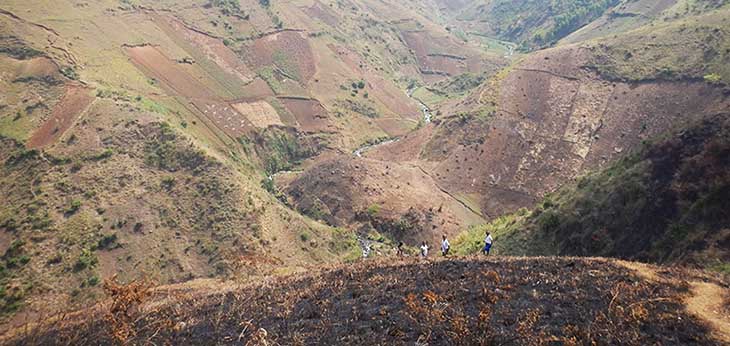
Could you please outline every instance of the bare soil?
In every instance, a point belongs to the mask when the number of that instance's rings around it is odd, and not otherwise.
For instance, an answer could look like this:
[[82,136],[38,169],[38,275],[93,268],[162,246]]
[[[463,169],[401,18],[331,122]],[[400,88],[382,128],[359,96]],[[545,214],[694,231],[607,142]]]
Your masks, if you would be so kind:
[[304,132],[328,132],[332,130],[331,126],[328,120],[328,116],[327,112],[321,104],[317,100],[281,97],[279,100],[294,116]]
[[28,148],[39,148],[47,146],[53,143],[61,137],[65,131],[69,129],[75,121],[91,103],[94,99],[91,95],[90,89],[76,84],[69,84],[66,88],[66,92],[62,99],[54,106],[51,116],[32,134],[27,143]]

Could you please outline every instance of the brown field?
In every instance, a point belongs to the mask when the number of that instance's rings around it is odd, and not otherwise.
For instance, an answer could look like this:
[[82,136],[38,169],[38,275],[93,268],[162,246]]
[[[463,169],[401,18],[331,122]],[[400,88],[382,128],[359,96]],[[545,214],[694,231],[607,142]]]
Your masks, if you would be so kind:
[[224,45],[222,40],[201,33],[190,29],[178,20],[169,16],[155,15],[151,18],[163,28],[169,28],[170,33],[181,36],[184,40],[192,45],[206,57],[227,73],[237,78],[243,83],[247,83],[253,80],[255,73],[250,70],[238,57],[231,49]]
[[145,46],[126,47],[125,50],[135,64],[142,68],[143,72],[153,77],[162,82],[173,91],[177,94],[186,98],[197,99],[214,99],[213,93],[206,87],[196,80],[178,66],[174,62],[156,47],[147,45]]
[[19,64],[16,77],[17,79],[28,78],[52,78],[57,79],[61,77],[56,64],[50,59],[46,57],[37,57],[25,61],[8,58]]
[[[249,47],[246,55],[252,67],[260,68],[276,64],[280,68],[285,69],[282,63],[289,64],[295,69],[301,82],[306,82],[310,80],[316,71],[314,60],[310,45],[301,32],[293,31],[281,31],[256,39]],[[285,57],[286,62],[277,61],[277,57]]]
[[325,132],[333,130],[328,120],[328,116],[327,112],[321,104],[317,100],[280,97],[279,100],[294,116],[304,132]]
[[264,128],[275,125],[284,126],[276,110],[269,104],[265,101],[258,101],[247,103],[243,102],[230,105],[242,115],[248,119],[253,125],[260,128]]
[[260,78],[256,77],[254,80],[242,88],[242,91],[246,100],[259,99],[268,97],[276,95],[274,93],[266,82]]
[[137,47],[127,47],[126,51],[135,63],[148,75],[159,80],[175,94],[183,97],[201,113],[215,124],[221,130],[235,138],[245,133],[250,124],[244,116],[232,108],[224,101],[213,94],[210,90],[177,66],[175,62],[168,58],[158,49],[152,46],[141,46]]
[[316,1],[312,6],[303,8],[303,12],[309,16],[315,18],[332,27],[336,27],[339,22],[339,18],[332,13],[328,8],[318,1]]
[[27,144],[28,148],[38,148],[46,146],[54,142],[63,135],[63,133],[71,127],[77,118],[91,103],[94,99],[91,95],[89,89],[82,86],[73,84],[66,87],[66,92],[62,99],[54,106],[51,116],[30,137]]

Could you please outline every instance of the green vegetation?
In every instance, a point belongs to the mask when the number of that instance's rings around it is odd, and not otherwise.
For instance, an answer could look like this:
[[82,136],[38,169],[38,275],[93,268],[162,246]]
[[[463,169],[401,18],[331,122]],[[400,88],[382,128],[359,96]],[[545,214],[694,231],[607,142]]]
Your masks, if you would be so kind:
[[76,200],[72,200],[70,204],[66,210],[65,211],[66,214],[68,215],[76,213],[80,208],[82,204],[80,200],[74,199]]
[[464,73],[438,83],[436,89],[443,93],[449,94],[453,96],[456,95],[462,95],[481,85],[485,80],[484,75],[471,73]]
[[170,171],[186,170],[195,171],[202,169],[206,164],[207,160],[203,152],[180,140],[168,123],[160,123],[157,133],[151,138],[146,141],[144,150],[145,152],[145,163],[152,166],[165,170]]
[[335,102],[337,106],[351,111],[360,114],[369,118],[378,118],[381,116],[374,107],[361,101],[349,99],[344,100],[339,100]]
[[341,228],[332,228],[332,237],[328,244],[329,250],[340,256],[346,262],[354,262],[362,257],[362,253],[357,240],[355,233],[347,229]]
[[269,66],[265,66],[257,70],[257,75],[266,82],[271,89],[277,94],[281,94],[285,91],[283,86],[276,76],[274,68]]
[[172,189],[173,186],[174,188],[175,182],[175,177],[171,176],[166,176],[164,177],[163,177],[160,184],[163,189],[168,190]]
[[714,84],[721,84],[730,79],[730,46],[730,34],[725,30],[730,9],[724,9],[693,18],[660,24],[637,30],[596,43],[591,48],[596,57],[591,67],[606,78],[616,80],[635,81],[658,80],[702,80]]
[[713,73],[712,73],[704,76],[703,79],[707,82],[711,84],[720,84],[722,80],[722,78],[719,74]]
[[250,155],[256,154],[262,162],[264,170],[267,175],[271,175],[283,170],[289,169],[296,165],[302,160],[316,154],[319,149],[319,145],[316,138],[312,138],[299,136],[297,132],[292,129],[287,128],[269,127],[256,133],[253,140],[246,137],[241,137],[237,140],[243,146],[245,151]]
[[88,268],[92,268],[98,264],[98,260],[97,258],[91,249],[82,249],[80,254],[78,258],[73,267],[74,272],[78,272]]
[[97,249],[104,250],[109,250],[120,246],[118,243],[118,238],[116,233],[111,233],[113,234],[103,235],[99,240],[96,246]]
[[[514,242],[504,236],[520,230],[524,219],[529,215],[529,211],[523,208],[514,213],[501,216],[486,225],[473,226],[458,235],[452,242],[452,250],[454,254],[463,255],[478,253],[483,249],[486,230],[490,232],[495,241],[495,246],[491,252],[495,254],[521,254],[525,251],[520,251],[520,242]],[[505,242],[511,242],[506,245]]]
[[379,204],[376,203],[369,206],[366,211],[369,216],[372,217],[377,217],[379,212],[381,208]]
[[454,243],[458,253],[473,253],[483,229],[491,229],[495,235],[495,248],[501,253],[517,255],[571,255],[615,257],[656,262],[673,262],[680,261],[709,266],[715,265],[717,259],[728,255],[727,250],[709,250],[707,244],[724,239],[720,231],[730,220],[730,202],[726,197],[730,192],[730,175],[727,174],[730,154],[730,122],[721,115],[710,121],[704,121],[684,130],[681,136],[674,134],[625,157],[604,170],[587,176],[547,197],[528,214],[523,211],[502,217],[479,229],[465,231]]
[[105,148],[102,152],[90,156],[86,159],[93,161],[98,161],[103,160],[109,158],[113,155],[114,151],[110,148]]
[[60,69],[60,73],[62,74],[66,77],[73,80],[77,80],[79,77],[77,73],[74,68],[69,66],[65,66]]
[[23,305],[24,299],[28,292],[32,287],[31,283],[19,284],[17,280],[11,280],[19,277],[19,273],[23,268],[31,259],[24,249],[25,242],[21,240],[14,240],[0,259],[0,317],[10,314],[18,310]]
[[210,0],[208,7],[209,6],[219,8],[224,15],[239,14],[241,11],[239,0]]
[[288,78],[298,81],[302,80],[301,79],[298,67],[295,63],[291,60],[292,58],[282,51],[277,50],[273,52],[272,57],[274,64],[279,68],[279,72]]
[[[490,2],[487,10],[478,12],[477,11],[465,13],[462,19],[475,20],[482,20],[490,23],[493,33],[504,40],[518,43],[525,49],[539,48],[551,45],[586,24],[601,16],[606,10],[618,4],[620,0],[553,0],[549,1],[527,0],[499,0]],[[487,18],[477,18],[481,16]]]

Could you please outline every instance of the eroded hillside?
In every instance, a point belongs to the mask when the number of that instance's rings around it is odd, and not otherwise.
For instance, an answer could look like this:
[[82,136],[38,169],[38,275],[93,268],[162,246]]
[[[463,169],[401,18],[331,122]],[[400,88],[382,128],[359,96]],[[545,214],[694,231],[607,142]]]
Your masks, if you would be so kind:
[[728,171],[730,118],[727,113],[720,113],[698,121],[694,124],[634,150],[629,155],[600,172],[582,177],[576,182],[548,196],[531,211],[523,210],[501,218],[483,228],[476,228],[460,236],[456,247],[466,253],[479,251],[484,230],[491,230],[501,243],[499,252],[513,254],[548,255],[597,255],[663,263],[679,263],[714,269],[727,274],[728,253],[730,242],[728,205],[729,183]]
[[[728,109],[729,9],[720,1],[443,1],[297,0],[292,2],[240,0],[128,0],[32,2],[9,0],[0,5],[0,193],[0,319],[14,326],[47,312],[82,306],[102,299],[101,282],[115,275],[124,282],[144,276],[160,285],[209,277],[245,279],[308,269],[318,265],[389,253],[393,244],[404,240],[407,251],[422,241],[432,242],[532,204],[586,173],[607,167],[655,137],[702,119],[722,119]],[[727,255],[705,243],[691,243],[707,259]],[[688,154],[680,150],[668,154],[678,161]],[[656,256],[678,256],[664,247]],[[723,233],[711,239],[725,245]],[[703,235],[720,229],[712,225]]]
[[[421,174],[417,181],[428,183],[431,196],[448,195],[459,206],[487,219],[531,205],[549,193],[583,174],[606,166],[642,143],[670,130],[682,127],[705,116],[722,113],[729,107],[726,66],[728,41],[723,25],[728,16],[727,9],[653,28],[634,31],[621,37],[564,46],[535,52],[483,84],[460,102],[445,102],[438,108],[441,113],[432,123],[401,138],[369,149],[363,153],[364,159],[356,159],[356,165],[367,168],[383,162],[391,172],[417,170]],[[319,174],[315,180],[305,174],[290,185],[295,205],[307,205],[316,200],[328,209],[340,208],[342,199],[328,197],[341,190],[366,201],[353,203],[356,212],[376,203],[386,210],[404,211],[389,195],[367,185],[352,184],[355,178],[342,180],[334,177],[354,175],[347,158],[338,166],[330,160],[323,171],[345,173]],[[427,200],[426,208],[421,207],[422,198],[415,198],[409,203],[424,213],[442,205],[437,198]],[[407,183],[383,172],[378,178],[382,186],[403,186]],[[454,227],[439,225],[431,234],[433,240],[438,239],[440,232],[450,234]],[[687,51],[677,48],[674,42],[683,42],[696,48],[687,58]],[[641,49],[637,45],[648,38],[653,49]],[[456,226],[463,229],[474,222],[463,218]]]

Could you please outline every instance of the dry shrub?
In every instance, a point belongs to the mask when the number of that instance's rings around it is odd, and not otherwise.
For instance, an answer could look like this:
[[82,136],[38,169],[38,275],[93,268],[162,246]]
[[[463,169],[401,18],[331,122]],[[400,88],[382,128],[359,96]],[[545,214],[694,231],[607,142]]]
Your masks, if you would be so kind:
[[116,281],[116,275],[105,281],[103,287],[105,291],[112,299],[111,304],[107,313],[105,319],[111,329],[110,331],[116,341],[122,344],[125,344],[136,335],[134,324],[134,316],[139,306],[151,293],[152,283],[144,279],[136,280],[126,284],[121,284]]
[[485,279],[487,282],[491,282],[495,285],[499,285],[501,283],[501,279],[499,275],[496,271],[491,270],[485,273],[484,272]]

